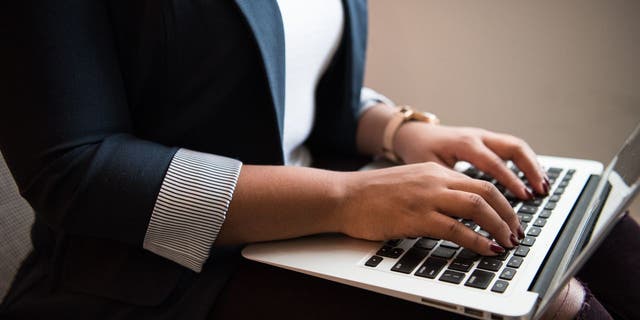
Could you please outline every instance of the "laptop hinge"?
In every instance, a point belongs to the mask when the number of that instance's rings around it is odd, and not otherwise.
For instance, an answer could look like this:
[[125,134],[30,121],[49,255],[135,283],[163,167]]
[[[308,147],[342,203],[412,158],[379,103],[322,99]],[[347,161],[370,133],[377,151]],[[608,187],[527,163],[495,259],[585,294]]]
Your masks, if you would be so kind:
[[[529,289],[531,291],[538,293],[540,297],[544,296],[554,276],[558,271],[557,269],[565,254],[567,249],[587,210],[600,179],[600,175],[591,175],[588,180],[580,195],[563,226],[560,230],[552,247],[545,258]],[[591,224],[595,223],[595,219],[590,219]],[[589,233],[585,233],[585,237],[589,237]],[[576,250],[577,255],[581,250]],[[585,239],[580,242],[584,243]]]

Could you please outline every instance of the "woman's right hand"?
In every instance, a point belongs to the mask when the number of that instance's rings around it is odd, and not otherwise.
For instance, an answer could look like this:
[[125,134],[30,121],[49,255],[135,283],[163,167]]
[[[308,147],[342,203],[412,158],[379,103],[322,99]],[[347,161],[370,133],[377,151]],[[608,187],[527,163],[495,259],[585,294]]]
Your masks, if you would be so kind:
[[[384,240],[398,238],[426,236],[441,239],[449,240],[483,255],[495,255],[507,248],[511,248],[518,245],[518,238],[525,237],[519,222],[513,209],[501,193],[489,182],[472,179],[439,164],[429,162],[394,167],[376,170],[345,173],[346,189],[346,197],[337,211],[340,231],[352,237],[370,240]],[[473,220],[496,239],[498,244],[466,227],[456,218],[463,218]]]

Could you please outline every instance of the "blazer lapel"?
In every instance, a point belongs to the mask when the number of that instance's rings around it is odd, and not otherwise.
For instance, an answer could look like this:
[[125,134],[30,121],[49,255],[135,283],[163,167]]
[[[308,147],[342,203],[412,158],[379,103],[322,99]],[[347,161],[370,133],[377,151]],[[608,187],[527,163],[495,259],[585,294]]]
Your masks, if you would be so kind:
[[363,83],[367,34],[367,29],[368,21],[366,0],[343,0],[346,18],[346,22],[345,26],[347,63],[346,67],[347,75],[347,82],[349,85],[347,96],[352,98],[349,103],[355,118],[360,111],[360,93]]
[[261,54],[269,86],[278,124],[281,142],[283,137],[284,113],[285,81],[285,48],[283,24],[279,9],[275,0],[235,0],[236,4],[244,15],[253,33]]

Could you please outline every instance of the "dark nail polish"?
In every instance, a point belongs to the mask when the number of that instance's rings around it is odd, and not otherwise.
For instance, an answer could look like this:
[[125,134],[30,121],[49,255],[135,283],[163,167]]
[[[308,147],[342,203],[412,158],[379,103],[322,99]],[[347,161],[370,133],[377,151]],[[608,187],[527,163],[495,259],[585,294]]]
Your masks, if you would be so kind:
[[512,233],[510,237],[510,240],[512,244],[514,247],[519,245],[519,242],[515,235],[515,234]]
[[496,253],[501,253],[505,252],[505,249],[496,243],[495,242],[491,242],[490,246],[490,250]]
[[547,175],[545,173],[544,177],[544,181],[548,184],[546,185],[550,185],[550,181]]
[[526,186],[524,190],[528,197],[528,200],[532,200],[534,197],[533,193],[532,193],[531,189],[530,189],[527,187]]
[[519,239],[523,239],[525,236],[524,230],[523,229],[521,225],[518,228],[518,237]]

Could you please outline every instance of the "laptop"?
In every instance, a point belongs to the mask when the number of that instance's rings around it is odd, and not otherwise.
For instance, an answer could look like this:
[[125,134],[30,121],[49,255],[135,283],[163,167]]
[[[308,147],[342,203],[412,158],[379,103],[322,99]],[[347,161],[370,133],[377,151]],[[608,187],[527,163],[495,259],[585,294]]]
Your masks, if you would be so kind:
[[[639,190],[640,162],[640,125],[638,125],[606,169],[596,161],[546,156],[540,156],[539,160],[550,177],[551,187],[548,196],[528,201],[521,201],[504,192],[520,219],[526,234],[520,245],[496,257],[483,257],[452,242],[427,237],[400,239],[378,242],[355,239],[340,234],[327,234],[248,245],[241,254],[248,259],[357,287],[480,319],[535,319],[540,317],[553,299],[594,252],[620,218]],[[473,168],[469,163],[457,163],[455,169],[475,178],[494,182],[500,190],[505,190],[493,178]],[[491,239],[491,236],[472,221],[460,220],[469,228]],[[386,165],[379,163],[366,165],[362,170],[374,170]],[[523,180],[522,174],[513,164],[507,163]]]

